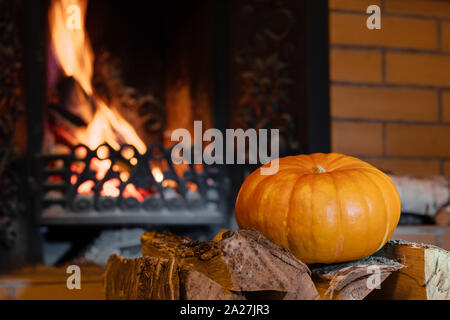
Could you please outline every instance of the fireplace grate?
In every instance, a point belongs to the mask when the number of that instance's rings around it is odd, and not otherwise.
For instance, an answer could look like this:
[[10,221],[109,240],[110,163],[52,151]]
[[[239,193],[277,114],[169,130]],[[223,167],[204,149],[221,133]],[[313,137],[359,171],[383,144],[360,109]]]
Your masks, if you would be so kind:
[[200,225],[221,224],[226,221],[226,203],[228,195],[229,183],[219,167],[213,166],[186,164],[174,164],[171,159],[171,148],[166,149],[160,144],[150,145],[144,154],[140,154],[133,145],[123,145],[118,151],[106,143],[93,150],[84,145],[75,146],[66,154],[40,155],[37,164],[37,193],[36,205],[39,209],[38,220],[41,225],[86,224],[149,224]]

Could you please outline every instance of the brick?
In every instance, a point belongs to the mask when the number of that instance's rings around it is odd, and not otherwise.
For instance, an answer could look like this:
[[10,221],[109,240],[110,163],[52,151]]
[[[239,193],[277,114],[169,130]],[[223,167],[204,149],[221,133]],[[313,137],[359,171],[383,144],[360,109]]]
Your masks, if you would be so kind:
[[355,11],[366,12],[368,6],[373,5],[377,5],[381,8],[381,1],[379,0],[329,0],[329,8],[332,9],[350,10]]
[[440,241],[441,243],[441,247],[446,250],[449,251],[450,251],[450,234],[446,233],[448,234],[443,234],[439,237],[441,237]]
[[386,88],[356,87],[333,85],[331,88],[331,113],[333,117],[338,117],[356,119],[397,120],[420,121],[437,121],[439,116],[438,107],[438,95],[436,90],[416,90],[396,88]]
[[332,121],[332,147],[333,151],[345,154],[360,155],[382,155],[382,125],[375,123],[366,123],[340,122]]
[[441,157],[446,157],[450,156],[450,133],[450,126],[434,125],[436,126],[416,125],[391,124],[387,125],[386,134],[386,140],[387,154],[394,156],[418,156]]
[[437,86],[450,86],[450,56],[444,56],[429,54],[394,53],[393,52],[386,55],[386,76],[389,83],[424,85]]
[[385,13],[398,13],[416,15],[420,16],[443,17],[450,17],[450,2],[445,0],[432,0],[434,1],[426,0],[386,0],[384,10]]
[[442,113],[442,117],[444,122],[450,122],[450,91],[444,91],[442,94],[442,106],[443,108]]
[[366,45],[367,46],[384,46],[402,48],[427,49],[437,49],[437,25],[435,21],[429,20],[411,18],[395,17],[383,17],[381,30],[369,30],[366,26],[367,15],[362,15],[339,13],[330,13],[330,40],[332,44]]
[[373,165],[382,171],[394,174],[403,175],[440,175],[440,162],[433,160],[415,160],[379,159],[362,159],[365,161]]
[[421,243],[426,244],[437,245],[436,236],[437,235],[431,234],[400,234],[398,235],[393,235],[391,239],[399,239],[412,242]]
[[448,22],[442,22],[441,25],[441,37],[442,49],[445,51],[450,52],[450,22],[446,21]]
[[336,81],[362,82],[369,83],[379,83],[382,79],[382,60],[381,53],[376,51],[364,50],[333,49],[330,54],[331,74],[331,80]]

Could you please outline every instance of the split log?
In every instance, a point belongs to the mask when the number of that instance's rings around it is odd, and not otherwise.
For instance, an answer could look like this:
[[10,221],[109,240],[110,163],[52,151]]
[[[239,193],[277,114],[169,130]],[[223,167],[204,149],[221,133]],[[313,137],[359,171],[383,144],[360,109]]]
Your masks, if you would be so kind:
[[205,299],[235,300],[252,299],[331,299],[335,300],[356,299],[449,299],[450,275],[450,261],[449,252],[433,246],[410,243],[403,241],[391,241],[382,249],[370,257],[352,262],[329,265],[312,265],[312,279],[308,267],[294,257],[291,253],[275,244],[258,232],[251,230],[222,232],[211,242],[198,242],[188,238],[167,233],[147,232],[140,237],[144,257],[136,259],[124,259],[114,255],[109,259],[106,275],[106,298],[111,299],[184,299],[188,300]]
[[432,217],[443,226],[447,225],[450,221],[448,217],[450,214],[450,195],[449,180],[442,176],[424,177],[416,177],[389,175],[398,190],[401,199],[402,207],[402,212],[415,214]]
[[96,108],[91,96],[90,98],[74,77],[66,77],[60,80],[55,91],[50,93],[48,108],[47,107],[48,115],[46,124],[51,130],[46,131],[46,138],[44,141],[44,151],[49,153],[53,152],[54,147],[59,144],[62,144],[70,147],[79,143],[76,136],[76,132],[85,127],[92,121]]
[[394,274],[383,283],[382,290],[375,290],[369,297],[374,299],[429,300],[433,300],[450,299],[450,252],[434,246],[414,243],[401,240],[390,240],[377,254],[387,258],[396,260],[406,266]]
[[96,56],[93,84],[96,92],[109,106],[113,106],[125,119],[128,122],[132,124],[138,135],[147,145],[156,141],[163,141],[163,135],[165,120],[165,109],[154,95],[142,92],[136,88],[128,85],[124,82],[119,61],[111,56],[109,52],[103,50],[100,54]]
[[75,78],[70,76],[62,79],[58,84],[57,91],[58,89],[59,103],[60,109],[56,110],[59,113],[70,122],[71,122],[76,126],[85,126],[93,120],[96,109],[96,105],[92,102],[92,98],[87,94]]
[[450,209],[448,208],[444,208],[436,213],[434,217],[434,221],[437,226],[440,226],[445,227],[450,226]]
[[311,267],[313,275],[313,280],[322,300],[362,300],[371,292],[376,289],[380,289],[381,283],[389,277],[394,272],[404,267],[403,265],[393,260],[387,259],[383,257],[370,257],[351,262]]
[[245,300],[245,296],[241,293],[233,292],[228,290],[202,273],[190,268],[188,268],[180,271],[181,295],[182,299],[187,300]]
[[178,265],[193,269],[205,275],[219,284],[226,289],[231,290],[233,286],[229,270],[225,262],[222,258],[222,253],[218,242],[201,242],[192,240],[187,237],[175,235],[167,232],[162,233],[152,232],[148,232],[141,235],[141,244],[143,256],[167,258],[172,258],[176,259]]
[[105,281],[106,299],[111,300],[173,300],[177,299],[190,300],[244,300],[243,296],[226,290],[220,285],[199,272],[192,269],[182,269],[173,257],[168,259],[151,257],[141,257],[134,259],[126,259],[116,255],[111,255],[108,261],[108,265],[105,274]]
[[131,300],[172,300],[179,299],[179,281],[177,265],[175,259],[171,258],[167,259],[150,257],[143,257],[135,259],[125,259],[115,254],[110,256],[105,274],[105,283],[106,299],[113,300],[120,300],[124,299]]
[[223,232],[214,239],[217,241],[205,242],[192,241],[188,238],[166,233],[160,234],[153,232],[144,233],[141,237],[142,254],[146,256],[161,257],[165,258],[172,257],[176,259],[178,264],[186,269],[193,269],[222,286],[225,292],[231,292],[238,295],[243,295],[247,298],[256,297],[260,298],[263,293],[265,298],[306,299],[313,299],[318,298],[318,294],[310,277],[310,272],[307,266],[295,258],[291,253],[275,244],[258,232],[251,230]]
[[243,292],[261,292],[265,293],[264,298],[270,299],[272,293],[275,297],[280,293],[285,293],[284,299],[294,300],[309,300],[318,298],[318,293],[310,276],[311,274],[309,268],[303,263],[294,257],[292,253],[274,243],[259,232],[251,230],[241,230],[222,233],[219,243],[222,253],[222,257],[230,271],[233,285],[232,290]]
[[[176,294],[164,292],[157,295],[152,292],[162,292],[159,288],[166,286],[162,279],[172,279],[173,283],[177,283],[180,289],[179,298],[186,299],[318,299],[318,293],[311,279],[308,267],[297,259],[288,251],[273,243],[259,232],[251,230],[241,230],[222,233],[215,241],[205,242],[194,241],[188,238],[166,233],[161,234],[153,232],[142,234],[141,243],[144,257],[132,260],[121,259],[117,256],[111,256],[106,273],[106,284],[107,298],[127,298],[131,299],[144,298],[176,297]],[[174,261],[173,270],[178,270],[179,277],[177,282],[168,276],[161,277],[154,279],[157,263],[166,268]],[[151,294],[147,291],[152,289]]]

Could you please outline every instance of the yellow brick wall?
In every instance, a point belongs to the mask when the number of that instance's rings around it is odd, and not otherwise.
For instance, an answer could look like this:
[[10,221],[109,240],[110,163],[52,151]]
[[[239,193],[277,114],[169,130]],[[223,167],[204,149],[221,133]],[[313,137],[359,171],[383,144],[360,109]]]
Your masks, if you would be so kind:
[[[399,174],[444,174],[450,177],[450,0],[329,0],[330,12],[330,65],[332,132],[332,150],[357,156],[384,170]],[[374,4],[381,7],[381,30],[367,30],[366,23],[368,16],[365,12],[368,6]]]

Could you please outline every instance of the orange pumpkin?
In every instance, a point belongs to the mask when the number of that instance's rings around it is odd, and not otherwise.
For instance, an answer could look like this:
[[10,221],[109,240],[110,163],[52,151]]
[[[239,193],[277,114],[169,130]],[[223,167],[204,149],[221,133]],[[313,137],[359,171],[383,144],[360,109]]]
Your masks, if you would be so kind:
[[244,181],[237,198],[235,210],[237,222],[240,228],[250,228],[258,230],[276,243],[292,252],[297,258],[306,263],[331,263],[355,260],[368,256],[382,248],[391,236],[400,218],[400,200],[397,190],[388,176],[373,166],[356,158],[335,153],[327,154],[316,153],[308,155],[291,156],[279,159],[279,171],[273,175],[260,175],[260,168],[254,172]]

